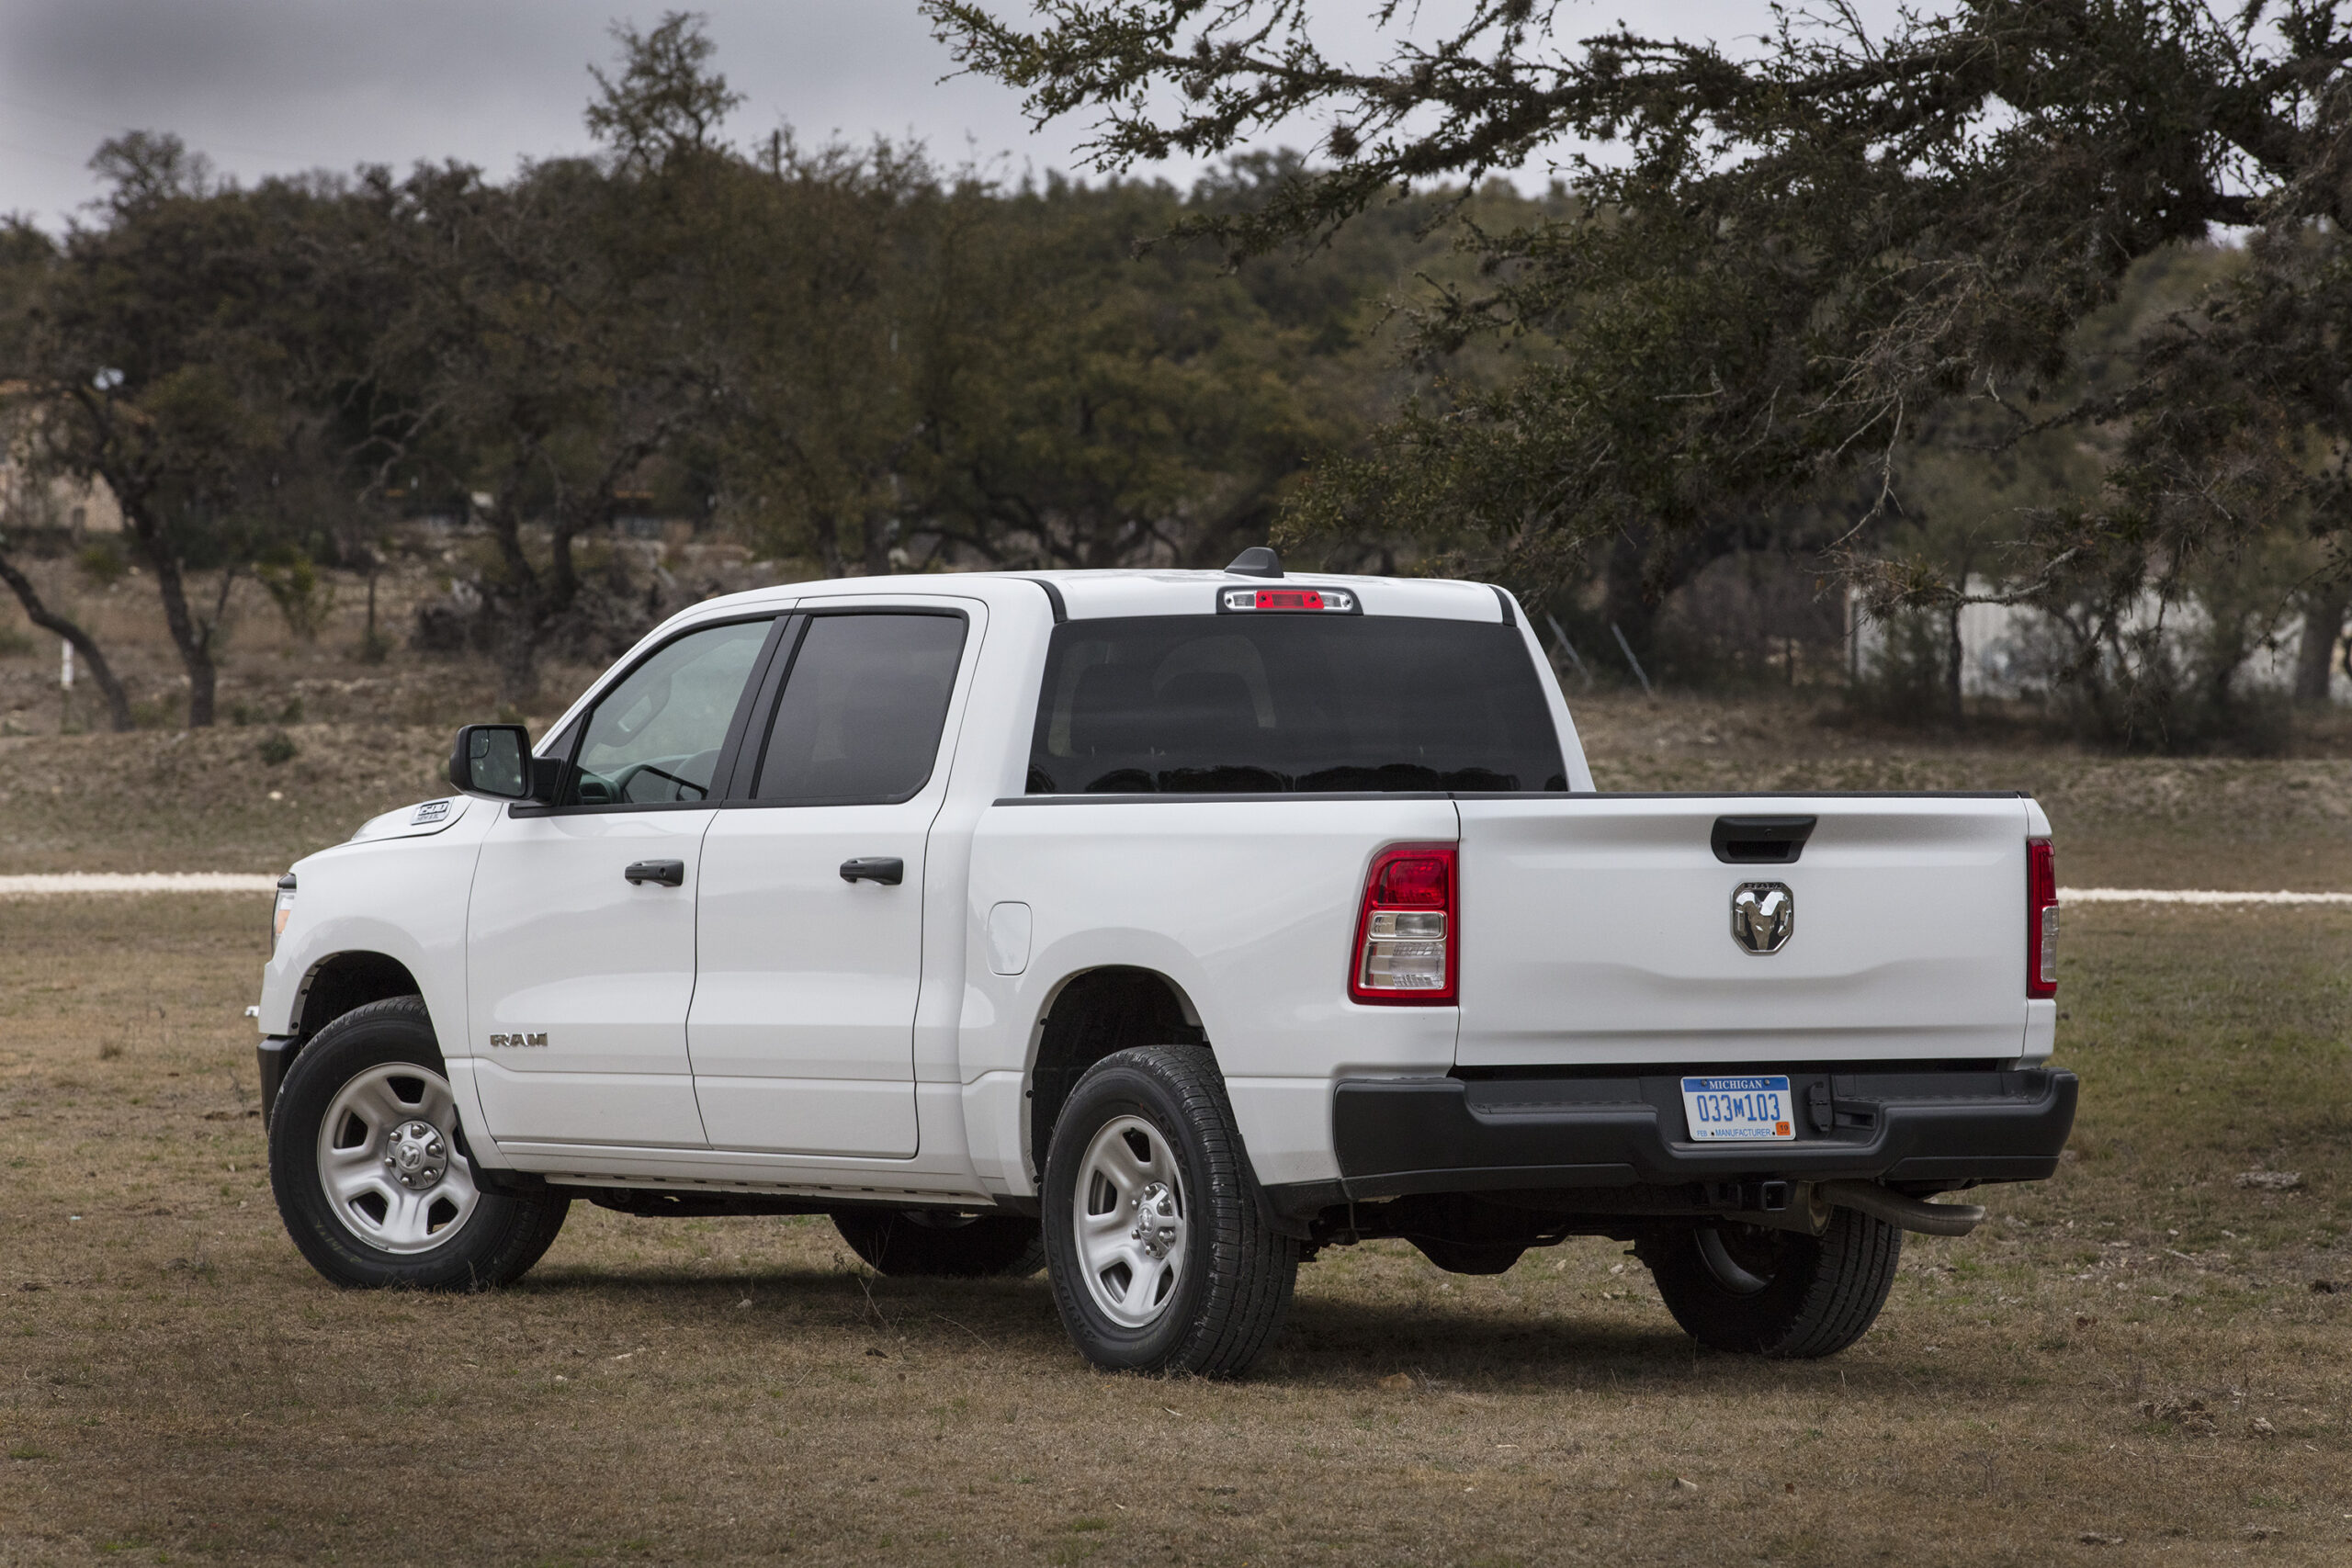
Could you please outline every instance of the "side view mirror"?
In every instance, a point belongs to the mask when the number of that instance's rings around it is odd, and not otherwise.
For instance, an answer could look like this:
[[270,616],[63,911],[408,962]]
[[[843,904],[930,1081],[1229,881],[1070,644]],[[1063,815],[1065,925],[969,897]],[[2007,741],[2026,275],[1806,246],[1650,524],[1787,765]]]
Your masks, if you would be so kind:
[[447,767],[448,781],[457,790],[470,795],[508,801],[526,799],[531,795],[532,761],[526,728],[521,725],[490,724],[465,726],[458,730]]

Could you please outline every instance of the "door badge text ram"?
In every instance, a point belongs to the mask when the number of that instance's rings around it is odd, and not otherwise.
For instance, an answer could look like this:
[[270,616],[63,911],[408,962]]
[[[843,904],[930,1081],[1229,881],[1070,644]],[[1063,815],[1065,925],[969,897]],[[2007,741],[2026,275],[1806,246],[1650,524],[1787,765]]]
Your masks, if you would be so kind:
[[1733,892],[1731,906],[1731,934],[1741,948],[1752,955],[1769,955],[1779,952],[1792,936],[1794,925],[1793,894],[1787,885],[1777,883],[1745,883]]
[[493,1033],[489,1036],[489,1043],[492,1048],[546,1048],[548,1044],[548,1035],[544,1032],[528,1033]]

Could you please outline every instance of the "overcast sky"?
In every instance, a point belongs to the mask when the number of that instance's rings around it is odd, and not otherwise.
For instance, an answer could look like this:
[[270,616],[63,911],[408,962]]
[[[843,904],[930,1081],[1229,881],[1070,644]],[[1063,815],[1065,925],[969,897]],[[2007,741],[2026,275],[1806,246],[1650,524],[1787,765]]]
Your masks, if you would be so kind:
[[[591,88],[586,65],[611,60],[607,26],[618,16],[650,27],[665,6],[622,0],[0,0],[0,211],[28,212],[52,228],[96,194],[85,164],[99,140],[130,128],[175,131],[233,176],[457,157],[503,175],[521,158],[585,150],[581,113]],[[1032,136],[1012,90],[974,77],[943,81],[954,66],[910,0],[699,0],[689,7],[708,14],[720,70],[747,99],[728,130],[746,141],[788,122],[807,139],[917,136],[944,161],[1004,158],[1007,171],[1074,169],[1084,126],[1066,122]],[[1622,15],[1646,29],[1730,40],[1770,25],[1764,0],[1601,0],[1570,6],[1576,30],[1601,30]],[[1329,0],[1329,38],[1372,53],[1366,0]],[[1459,11],[1461,0],[1422,0],[1425,28]],[[1879,22],[1894,11],[1894,0],[1867,0],[1860,9]],[[1190,165],[1163,171],[1189,181]]]

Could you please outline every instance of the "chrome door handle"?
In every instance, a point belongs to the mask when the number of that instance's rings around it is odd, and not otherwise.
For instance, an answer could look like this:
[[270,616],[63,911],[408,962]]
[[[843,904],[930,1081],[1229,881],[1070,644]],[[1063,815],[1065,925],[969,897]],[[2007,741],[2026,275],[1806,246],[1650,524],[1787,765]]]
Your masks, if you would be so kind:
[[684,867],[682,860],[634,862],[625,869],[625,877],[631,885],[640,885],[649,882],[673,887],[682,886],[684,879]]
[[863,857],[847,860],[840,866],[840,875],[845,882],[870,881],[888,886],[897,886],[902,884],[904,872],[903,859],[896,857]]

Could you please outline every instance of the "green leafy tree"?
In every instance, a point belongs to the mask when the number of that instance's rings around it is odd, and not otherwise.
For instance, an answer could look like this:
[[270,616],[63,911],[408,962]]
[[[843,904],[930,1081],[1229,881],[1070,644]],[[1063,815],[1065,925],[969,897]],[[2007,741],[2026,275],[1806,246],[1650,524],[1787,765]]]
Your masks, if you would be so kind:
[[[364,357],[376,289],[368,236],[345,190],[331,181],[269,181],[251,190],[213,186],[204,163],[169,135],[136,132],[105,142],[92,163],[112,187],[98,214],[18,273],[4,328],[6,375],[28,410],[33,469],[106,483],[119,504],[138,554],[152,570],[166,625],[188,678],[188,724],[213,723],[220,640],[232,588],[261,551],[318,525],[313,504],[334,489],[317,478],[336,464],[337,404]],[[195,576],[213,573],[209,597],[197,592]]]
[[542,162],[501,186],[461,164],[421,169],[391,193],[387,242],[406,281],[404,307],[376,345],[375,373],[401,416],[387,420],[378,451],[379,491],[408,481],[456,494],[481,490],[494,559],[479,578],[504,704],[520,705],[537,699],[540,650],[573,630],[595,587],[582,571],[580,540],[613,524],[645,469],[716,419],[723,335],[704,260],[727,211],[711,195],[724,171],[708,141],[712,121],[733,100],[720,77],[700,75],[707,56],[693,17],[673,14],[650,34],[616,28],[624,61],[588,118],[608,146],[605,159]]
[[1338,433],[1328,386],[1316,385],[1316,345],[1304,324],[1281,320],[1213,258],[1189,247],[1159,246],[1136,256],[1132,243],[1176,220],[1184,206],[1167,186],[1123,184],[1090,190],[1056,180],[998,199],[980,256],[965,260],[990,309],[968,316],[955,353],[960,396],[926,424],[926,455],[937,493],[933,527],[969,555],[990,563],[1097,567],[1141,563],[1204,564],[1266,537],[1285,481]]
[[2337,205],[2352,167],[2352,89],[2339,84],[2334,104],[2332,163],[2313,172],[2338,187],[2331,199],[2312,200],[2322,178],[2308,179],[2273,206],[2247,240],[2242,259],[2157,326],[2140,353],[2143,374],[2113,400],[2129,434],[2108,503],[2084,519],[2086,558],[2154,548],[2184,568],[2245,550],[2256,534],[2269,530],[2306,542],[2295,598],[2302,608],[2296,696],[2308,702],[2327,699],[2334,655],[2352,601],[2352,251]]
[[741,165],[723,251],[729,251],[729,487],[735,503],[775,548],[814,558],[828,573],[881,573],[952,560],[1007,567],[1219,561],[1270,531],[1281,494],[1311,453],[1353,431],[1378,367],[1367,346],[1368,299],[1395,277],[1393,247],[1357,245],[1303,267],[1286,260],[1230,270],[1200,246],[1135,247],[1198,205],[1231,203],[1247,170],[1187,199],[1165,186],[1118,182],[1090,187],[1055,179],[1002,191],[971,170],[941,171],[918,151],[892,147],[804,149],[778,135]]
[[[1033,118],[1091,117],[1097,165],[1221,152],[1290,123],[1317,126],[1321,158],[1248,211],[1188,216],[1178,227],[1247,254],[1332,233],[1402,187],[1425,189],[1556,155],[1574,192],[1573,209],[1514,227],[1463,229],[1481,272],[1421,316],[1418,344],[1437,361],[1476,340],[1515,343],[1517,369],[1486,387],[1439,378],[1385,424],[1366,451],[1323,468],[1291,515],[1294,528],[1344,533],[1440,521],[1453,560],[1544,585],[1576,579],[1611,544],[1645,555],[1648,598],[1693,541],[1737,514],[1799,502],[1842,505],[1843,521],[1824,544],[1886,604],[1964,598],[1964,583],[1878,561],[1878,537],[1898,511],[1903,454],[1935,411],[1972,399],[2001,415],[2006,440],[2102,412],[2041,405],[2075,372],[2075,327],[2109,302],[2140,257],[2289,209],[2341,229],[2346,28],[2324,0],[2257,0],[2222,14],[2191,0],[1967,0],[1870,38],[1849,9],[1783,13],[1752,54],[1615,29],[1571,41],[1557,4],[1483,0],[1446,36],[1415,42],[1403,6],[1380,8],[1395,41],[1376,64],[1335,60],[1319,46],[1304,0],[1045,0],[1033,25],[1006,21],[977,0],[928,0],[926,8],[967,66],[1023,89]],[[2075,596],[2088,559],[2132,593],[2173,557],[2163,525],[2134,531],[2098,504],[2030,526],[1999,597],[2034,602]]]
[[765,544],[786,554],[814,558],[829,576],[892,571],[929,500],[914,473],[919,448],[961,389],[952,358],[963,319],[978,307],[965,262],[973,231],[987,221],[985,194],[972,182],[941,175],[919,150],[893,146],[804,148],[784,131],[726,167],[730,221],[711,254],[724,257],[726,415],[723,471],[738,513]]

